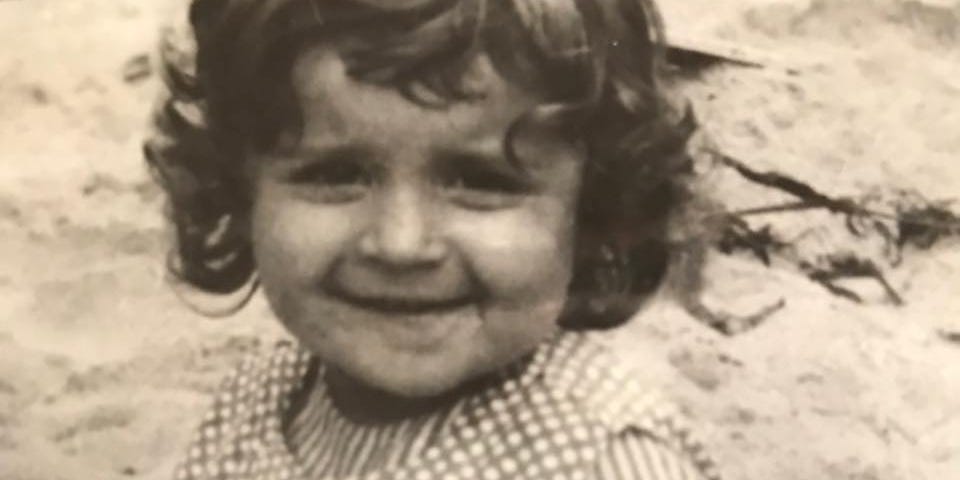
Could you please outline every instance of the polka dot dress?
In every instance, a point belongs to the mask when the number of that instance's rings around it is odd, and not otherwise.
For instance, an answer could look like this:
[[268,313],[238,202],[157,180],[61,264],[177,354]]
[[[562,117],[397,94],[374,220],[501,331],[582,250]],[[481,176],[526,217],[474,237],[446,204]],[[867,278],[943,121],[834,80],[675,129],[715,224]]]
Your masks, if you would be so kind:
[[[504,380],[466,398],[443,421],[444,428],[423,449],[410,451],[410,455],[393,466],[323,479],[376,480],[400,480],[623,479],[691,479],[718,480],[713,464],[677,413],[641,387],[589,334],[565,334],[540,348],[520,376],[504,376]],[[316,480],[292,450],[285,435],[284,422],[294,394],[300,390],[311,364],[311,356],[290,343],[281,343],[270,356],[249,359],[227,378],[174,477],[178,480]],[[357,439],[349,447],[363,449]],[[364,441],[373,441],[372,435],[363,435]]]

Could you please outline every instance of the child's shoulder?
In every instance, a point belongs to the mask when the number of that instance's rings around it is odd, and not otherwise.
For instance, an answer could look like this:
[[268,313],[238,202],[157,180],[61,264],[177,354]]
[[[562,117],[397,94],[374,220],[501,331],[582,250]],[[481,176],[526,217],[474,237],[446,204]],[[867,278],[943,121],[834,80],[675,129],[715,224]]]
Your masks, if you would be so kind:
[[247,353],[225,377],[219,389],[220,392],[232,392],[242,397],[255,394],[260,390],[265,388],[269,390],[291,390],[300,383],[310,365],[311,357],[308,353],[289,340],[280,340],[263,350],[259,350]]
[[571,333],[563,335],[551,348],[543,369],[544,384],[557,396],[572,398],[585,417],[603,430],[612,449],[622,448],[629,454],[630,449],[661,449],[663,453],[680,457],[691,464],[705,479],[717,478],[713,461],[706,453],[703,443],[687,418],[673,402],[669,400],[655,383],[646,381],[639,371],[640,366],[619,355],[605,342],[599,339],[596,333]]
[[251,473],[275,463],[289,463],[289,454],[283,446],[282,435],[282,423],[284,412],[289,406],[293,392],[301,387],[311,365],[311,357],[292,342],[282,341],[273,345],[266,351],[248,353],[222,381],[204,418],[190,443],[186,458],[178,467],[174,478],[181,480],[200,480],[228,478],[241,471]]
[[594,333],[564,333],[543,353],[542,368],[545,384],[557,394],[572,397],[598,421],[613,429],[625,428],[632,420],[675,415],[676,411],[667,408],[670,404],[663,395],[658,385],[644,381],[638,366],[621,356]]

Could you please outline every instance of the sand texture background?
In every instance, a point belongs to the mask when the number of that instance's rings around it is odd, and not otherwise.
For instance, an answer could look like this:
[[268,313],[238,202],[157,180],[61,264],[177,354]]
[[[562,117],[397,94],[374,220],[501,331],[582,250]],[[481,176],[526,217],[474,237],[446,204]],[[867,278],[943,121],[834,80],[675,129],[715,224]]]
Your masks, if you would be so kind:
[[[167,478],[212,390],[233,361],[281,336],[260,300],[233,319],[202,319],[181,304],[164,280],[163,258],[168,247],[161,197],[144,170],[138,147],[157,85],[156,75],[125,82],[135,57],[151,52],[158,23],[170,7],[162,0],[2,0],[0,8],[0,304],[0,478],[7,480]],[[754,330],[729,338],[709,330],[668,301],[659,302],[611,339],[655,381],[664,383],[703,426],[728,479],[960,480],[960,346],[946,337],[960,330],[960,244],[948,241],[922,252],[908,251],[901,266],[887,266],[890,282],[907,298],[906,306],[892,307],[873,284],[856,284],[868,301],[861,306],[832,295],[785,264],[768,268],[746,257],[710,255],[703,298],[718,309],[747,312],[784,298],[787,306]],[[763,60],[767,68],[724,66],[702,73],[686,86],[710,140],[760,169],[776,168],[839,195],[857,195],[877,189],[911,188],[930,198],[960,198],[960,0],[663,0],[668,28],[673,37],[750,47],[743,54]],[[868,253],[876,244],[843,237],[843,227],[816,216],[770,219],[803,243],[802,254],[816,261],[820,251],[842,248]],[[776,197],[720,172],[709,185],[727,204],[741,206]]]

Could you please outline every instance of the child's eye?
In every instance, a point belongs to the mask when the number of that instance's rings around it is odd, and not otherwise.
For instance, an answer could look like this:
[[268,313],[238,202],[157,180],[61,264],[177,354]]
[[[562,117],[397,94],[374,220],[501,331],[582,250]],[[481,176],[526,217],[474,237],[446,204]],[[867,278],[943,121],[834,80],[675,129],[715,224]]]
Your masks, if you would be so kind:
[[469,208],[478,209],[493,209],[504,208],[514,205],[521,200],[523,195],[529,192],[531,188],[528,182],[520,172],[509,171],[476,162],[458,162],[447,171],[443,173],[442,183],[444,188],[453,200]]
[[361,162],[347,159],[331,159],[314,162],[300,167],[291,172],[287,180],[312,198],[322,202],[333,203],[341,203],[354,201],[365,195],[373,180],[371,173]]

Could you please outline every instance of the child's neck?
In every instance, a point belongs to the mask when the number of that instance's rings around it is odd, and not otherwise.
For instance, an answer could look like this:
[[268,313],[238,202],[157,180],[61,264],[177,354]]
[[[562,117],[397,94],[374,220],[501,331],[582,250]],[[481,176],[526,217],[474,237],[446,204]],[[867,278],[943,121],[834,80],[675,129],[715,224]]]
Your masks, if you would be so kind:
[[462,386],[437,396],[423,397],[407,397],[371,387],[336,369],[331,368],[326,370],[324,377],[321,381],[325,382],[328,393],[334,405],[343,416],[352,421],[361,424],[378,424],[395,422],[415,418],[450,409],[461,399],[482,389],[489,380],[485,378],[469,382]]

